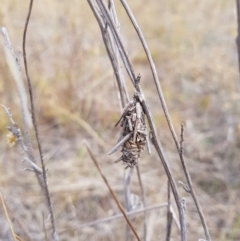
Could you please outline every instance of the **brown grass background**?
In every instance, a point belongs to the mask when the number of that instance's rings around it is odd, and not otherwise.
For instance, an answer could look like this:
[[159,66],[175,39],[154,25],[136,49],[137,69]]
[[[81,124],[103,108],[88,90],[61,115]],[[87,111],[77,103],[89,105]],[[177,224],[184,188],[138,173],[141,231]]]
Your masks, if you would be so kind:
[[[120,114],[117,90],[112,69],[105,50],[97,23],[86,1],[43,0],[34,2],[27,38],[27,54],[33,87],[37,118],[39,124],[40,136],[49,177],[49,186],[61,240],[124,240],[125,232],[125,221],[121,219],[91,227],[71,230],[71,227],[120,213],[87,153],[83,141],[87,139],[105,174],[120,200],[124,203],[122,177],[125,169],[122,165],[113,163],[120,153],[109,156],[105,153],[116,143],[119,131],[114,125]],[[237,34],[235,2],[227,0],[190,0],[180,1],[168,0],[156,1],[130,0],[129,4],[146,38],[156,65],[160,80],[173,122],[179,136],[181,122],[185,122],[185,154],[189,171],[204,212],[213,241],[240,240],[240,210],[239,206],[240,190],[240,164],[239,157],[240,135],[239,78],[235,40]],[[50,227],[43,196],[33,173],[23,171],[26,166],[19,146],[9,147],[6,143],[6,128],[8,121],[2,109],[0,113],[0,186],[16,233],[26,240],[44,240],[42,213],[46,219],[46,227]],[[142,85],[153,112],[160,138],[176,180],[185,181],[178,157],[159,102],[148,63],[135,33],[121,6],[117,1],[116,6],[121,28],[122,37],[135,68],[135,72],[142,74]],[[140,162],[140,167],[145,188],[147,206],[167,202],[167,178],[154,150],[152,155],[144,154]],[[0,7],[0,25],[6,27],[15,50],[21,49],[23,30],[29,1],[3,0]],[[16,121],[21,125],[21,115],[16,87],[6,62],[2,48],[0,48],[0,103],[11,108]],[[149,240],[165,240],[166,212],[165,208],[148,212],[147,217]],[[187,200],[187,225],[189,241],[204,237],[197,212],[191,198],[179,185],[180,195]],[[0,240],[12,240],[2,208],[0,206]],[[142,215],[140,214],[131,219],[139,234],[142,235]],[[131,192],[140,195],[136,172],[134,172],[130,186]],[[100,136],[98,140],[90,135],[85,125],[89,126]],[[180,236],[174,224],[172,240],[180,240]],[[126,75],[126,80],[131,96],[132,92],[131,83]]]

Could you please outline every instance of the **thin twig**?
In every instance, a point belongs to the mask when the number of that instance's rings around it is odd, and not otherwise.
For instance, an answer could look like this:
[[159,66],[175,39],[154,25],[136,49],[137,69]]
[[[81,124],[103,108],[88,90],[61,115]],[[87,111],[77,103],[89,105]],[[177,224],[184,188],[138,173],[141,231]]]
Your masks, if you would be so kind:
[[183,150],[184,134],[184,126],[185,125],[181,124],[181,131],[180,138],[181,136],[180,145],[180,158],[184,173],[186,177],[188,185],[188,189],[194,201],[196,207],[199,214],[202,225],[204,230],[205,236],[207,241],[211,241],[211,240],[207,224],[200,204],[196,194],[194,190],[191,178],[187,168],[183,154]]
[[[135,84],[135,79],[136,79],[132,66],[131,62],[123,45],[122,42],[121,38],[115,26],[107,8],[106,7],[103,3],[102,0],[96,0],[97,3],[104,17],[106,22],[108,23],[111,30],[117,46],[121,57],[124,65],[129,76],[133,84]],[[91,0],[87,0],[89,1]]]
[[117,151],[120,146],[122,146],[123,143],[131,138],[133,134],[133,132],[131,132],[128,134],[117,143],[108,153],[108,155],[110,155]]
[[[118,219],[124,217],[123,214],[118,214],[116,215],[102,219],[93,221],[91,222],[80,225],[78,225],[74,227],[66,229],[67,230],[60,231],[60,234],[62,234],[66,232],[72,231],[86,227],[88,227],[98,225],[102,223],[107,222]],[[165,207],[167,207],[168,204],[166,203],[165,203],[158,205],[154,205],[141,209],[134,210],[129,212],[126,212],[126,215],[129,217],[133,216],[140,213],[149,211],[160,208]]]
[[[181,161],[184,160],[183,155],[181,158],[180,149],[180,148],[177,136],[172,123],[171,119],[162,91],[157,73],[156,69],[146,42],[142,33],[130,9],[125,0],[120,0],[132,23],[138,35],[148,59],[149,63],[150,64],[155,83],[158,93],[162,106],[168,125],[174,141],[180,157]],[[198,210],[203,227],[205,232],[206,238],[210,241],[210,237],[204,216],[199,203],[197,199],[195,194],[192,194],[195,204]],[[240,7],[239,0],[237,1],[238,11],[240,10],[239,5]],[[190,178],[189,173],[187,177],[186,170],[184,170],[187,179]],[[240,25],[239,27],[239,34],[240,32]],[[239,52],[240,54],[240,46],[239,48]],[[240,20],[240,16],[238,14],[239,18]],[[240,69],[240,64],[239,66],[239,71]],[[240,59],[240,55],[239,54],[239,59]]]
[[184,224],[182,229],[181,230],[182,233],[185,233],[183,234],[186,238],[187,240],[186,225],[186,202],[184,198],[182,198],[181,201],[181,205],[183,216],[184,223],[183,221]]
[[[109,39],[113,50],[113,54],[114,62],[113,60],[112,64],[115,63],[117,64],[113,66],[114,74],[115,74],[121,99],[122,106],[120,107],[124,108],[127,103],[129,102],[129,98],[126,85],[125,82],[124,77],[121,70],[119,62],[119,52],[115,42],[112,35],[111,37],[109,33],[109,35],[105,37],[108,37]],[[115,8],[114,2],[113,0],[109,0],[108,3],[108,8],[112,17],[116,28],[119,33],[120,30],[120,24],[118,20]],[[111,33],[109,30],[107,31],[110,33]],[[115,66],[117,67],[115,68],[114,68]]]
[[[140,168],[138,164],[137,167],[136,165],[138,179],[140,187],[142,199],[143,206],[145,209],[146,205],[145,196],[145,191],[142,180],[141,175]],[[142,214],[144,215],[143,222],[143,230],[144,236],[143,234],[144,240],[145,241],[147,240],[147,224],[146,215],[146,211]]]
[[3,197],[1,191],[0,193],[0,197],[2,205],[7,221],[8,222],[11,233],[14,240],[15,241],[17,241],[16,236],[16,235],[13,228],[12,223],[8,214],[8,213]]
[[[144,98],[144,95],[142,90],[139,84],[136,83],[135,87],[139,93],[142,98],[142,105],[145,113],[147,117],[152,137],[151,139],[160,159],[165,170],[167,176],[170,183],[171,187],[175,200],[178,209],[180,224],[181,230],[182,230],[184,223],[182,210],[179,195],[177,189],[177,187],[171,171],[169,167],[168,162],[160,142],[158,139],[157,134],[156,127],[153,120],[152,114],[148,105]],[[182,241],[186,241],[186,237],[183,236],[184,233],[181,233],[181,239]]]
[[238,52],[238,60],[239,72],[240,74],[240,0],[236,0],[237,15],[237,19],[238,33],[236,40]]
[[35,113],[33,94],[31,80],[28,71],[28,67],[26,53],[26,37],[28,25],[32,10],[33,2],[33,0],[30,0],[29,8],[25,24],[23,36],[23,46],[22,44],[23,52],[23,56],[25,69],[27,80],[29,93],[31,108],[32,121],[33,123],[35,135],[37,142],[42,169],[43,174],[43,179],[45,191],[45,195],[47,203],[48,208],[50,215],[52,227],[52,234],[54,241],[58,241],[59,239],[56,228],[55,220],[53,211],[52,206],[50,195],[48,187],[47,176],[45,165],[43,157],[42,149],[39,136],[36,118]]
[[171,189],[169,181],[167,183],[168,202],[167,215],[167,220],[166,235],[166,239],[164,240],[169,241],[170,241],[171,232],[172,226],[173,215],[171,211]]
[[125,219],[135,236],[138,241],[140,241],[140,239],[135,229],[130,221],[127,216],[126,213],[123,208],[116,195],[112,189],[105,176],[102,172],[100,167],[97,161],[93,155],[86,142],[86,147],[90,155],[90,156],[98,171],[105,183],[109,190],[109,191],[114,199],[118,207],[122,213]]
[[44,213],[42,213],[42,219],[43,225],[44,237],[45,241],[48,241],[47,233],[46,229],[45,220]]
[[[131,168],[128,170],[124,169],[123,181],[124,191],[125,204],[127,212],[130,212],[131,208],[130,200],[129,199],[130,195],[130,191],[129,186],[131,180],[132,174],[134,169],[132,168]],[[129,225],[126,225],[125,232],[125,241],[127,241],[129,240],[130,232]]]

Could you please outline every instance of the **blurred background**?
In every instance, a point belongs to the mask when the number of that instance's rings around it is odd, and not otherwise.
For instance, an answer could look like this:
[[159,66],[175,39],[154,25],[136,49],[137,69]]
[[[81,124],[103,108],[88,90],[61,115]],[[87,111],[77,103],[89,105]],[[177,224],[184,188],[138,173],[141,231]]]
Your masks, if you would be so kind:
[[[120,151],[108,157],[107,153],[116,142],[121,129],[113,127],[120,115],[117,87],[111,66],[103,44],[98,25],[86,1],[43,0],[34,2],[27,38],[27,55],[30,75],[32,80],[37,119],[49,180],[48,179],[60,240],[125,240],[125,219],[119,219],[94,226],[81,228],[77,226],[96,220],[118,214],[119,210],[92,162],[85,148],[84,140],[87,140],[111,185],[124,206],[124,191],[123,181],[124,167],[121,163],[113,164],[120,155]],[[174,126],[179,137],[181,124],[185,123],[185,133],[184,152],[189,170],[213,240],[240,240],[240,209],[239,205],[240,191],[240,163],[239,159],[240,133],[240,87],[236,47],[235,40],[237,33],[235,1],[223,0],[189,0],[181,1],[167,0],[157,1],[129,0],[129,4],[143,32],[153,57]],[[7,144],[7,130],[8,120],[2,108],[0,112],[0,186],[16,233],[26,240],[44,240],[44,223],[50,231],[50,223],[44,199],[34,174],[23,170],[28,166],[23,161],[23,153],[18,145],[11,147]],[[159,136],[176,181],[185,181],[179,158],[169,131],[157,94],[148,62],[134,30],[121,5],[116,0],[116,8],[120,24],[122,38],[135,69],[135,73],[141,73],[143,88],[153,114]],[[152,146],[152,156],[144,152],[139,164],[146,193],[146,205],[150,206],[167,202],[167,179],[163,168]],[[3,0],[0,7],[0,27],[6,27],[15,52],[22,56],[22,35],[28,8],[29,1]],[[0,103],[11,108],[15,121],[21,126],[21,117],[20,104],[16,86],[6,61],[1,40],[0,55]],[[198,214],[190,195],[178,184],[180,196],[185,198],[187,205],[186,221],[189,240],[197,240],[204,237]],[[148,240],[165,240],[166,207],[147,212]],[[2,207],[0,207],[0,240],[13,240]],[[141,198],[137,175],[134,169],[130,185],[132,196]],[[141,238],[143,234],[143,214],[138,214],[131,219]],[[173,223],[172,240],[181,240],[175,223]],[[125,75],[130,97],[133,91],[130,80]],[[34,133],[31,138],[36,148]],[[135,240],[130,232],[129,240]],[[39,152],[35,147],[36,159]],[[22,67],[24,62],[20,56]]]

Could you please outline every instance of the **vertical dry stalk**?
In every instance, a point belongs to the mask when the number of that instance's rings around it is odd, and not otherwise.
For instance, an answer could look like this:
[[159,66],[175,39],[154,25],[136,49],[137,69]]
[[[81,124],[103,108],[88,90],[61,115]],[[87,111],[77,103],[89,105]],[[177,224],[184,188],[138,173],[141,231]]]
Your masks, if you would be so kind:
[[161,103],[169,128],[174,140],[175,144],[177,147],[178,148],[179,146],[176,133],[175,132],[167,106],[165,100],[160,83],[157,73],[156,68],[154,63],[149,49],[145,39],[142,33],[140,28],[137,23],[126,1],[124,0],[120,0],[125,10],[135,29],[140,41],[141,42],[145,52],[150,65],[154,80],[154,81],[159,97]]
[[168,180],[167,185],[168,201],[167,216],[167,220],[166,235],[166,239],[164,240],[169,241],[170,241],[171,232],[172,226],[173,215],[171,211],[171,188]]
[[[184,162],[185,163],[183,155],[179,154],[181,153],[181,148],[175,131],[168,110],[160,84],[156,69],[150,53],[149,49],[142,33],[126,1],[124,0],[120,0],[135,29],[139,38],[141,42],[147,57],[151,68],[154,80],[158,93],[161,104],[171,133],[174,141],[182,163]],[[211,240],[207,225],[199,202],[193,189],[193,187],[191,192],[195,205],[197,208],[201,221],[207,240]],[[237,40],[239,55],[239,72],[240,70],[240,0],[237,0],[238,22],[238,36]],[[191,179],[190,181],[190,176],[185,165],[185,168],[183,167],[186,178],[189,185],[190,185]]]
[[186,165],[185,160],[183,155],[183,151],[184,133],[184,126],[185,125],[181,124],[181,131],[180,138],[181,136],[180,145],[180,151],[179,151],[181,163],[183,168],[184,173],[186,177],[188,185],[188,189],[194,201],[196,207],[199,214],[202,225],[204,230],[205,236],[207,241],[211,241],[210,235],[208,229],[205,218],[198,199],[193,187],[192,181]]
[[135,84],[135,79],[136,79],[134,71],[132,65],[125,49],[121,40],[121,38],[113,22],[108,10],[107,9],[103,3],[103,2],[98,0],[96,1],[98,5],[99,9],[99,10],[94,5],[92,0],[88,0],[89,4],[94,8],[95,8],[95,11],[99,12],[100,9],[101,14],[100,15],[103,19],[104,23],[107,23],[109,26],[111,30],[113,36],[115,40],[115,42],[121,57],[126,70],[133,84]]
[[[109,31],[108,24],[107,22],[103,22],[100,17],[98,12],[91,1],[89,1],[89,4],[99,24],[102,33],[103,41],[105,45],[109,58],[113,68],[114,72],[118,85],[119,91],[121,98],[122,107],[125,107],[129,100],[125,82],[122,77],[119,66],[119,62],[118,57],[119,50],[117,45],[115,41],[114,43],[114,38],[111,38],[111,32]],[[119,25],[114,5],[114,2],[111,0],[108,3],[108,7],[114,23],[115,27],[118,33],[119,29]],[[126,205],[128,212],[129,210],[129,194],[128,181],[126,180],[130,179],[131,173],[132,172],[128,172],[128,174],[126,178],[124,176],[124,192]],[[145,208],[145,196],[144,189],[143,185],[141,181],[141,175],[139,171],[138,167],[137,167],[139,183],[141,191],[143,203],[143,204]],[[146,216],[144,212],[144,240],[146,240]],[[126,241],[128,238],[128,231],[129,227],[127,225],[126,230]]]
[[[115,43],[110,31],[109,32],[108,24],[106,23],[104,32],[102,32],[103,42],[104,40],[105,47],[108,53],[108,55],[111,60],[112,67],[114,72],[120,96],[121,106],[121,110],[126,106],[129,101],[129,97],[127,91],[124,79],[123,78],[119,64],[119,54],[118,49]],[[128,213],[130,210],[130,204],[129,200],[130,192],[129,185],[132,173],[132,170],[128,171],[127,170],[127,175],[125,175],[126,171],[124,169],[123,182],[124,189],[125,205]],[[119,32],[120,25],[117,17],[115,8],[113,0],[109,0],[108,3],[108,7],[116,28]],[[130,225],[126,224],[125,233],[125,241],[129,240],[130,231],[129,226]]]
[[182,198],[181,201],[181,206],[183,214],[184,225],[183,226],[183,231],[185,234],[187,240],[186,225],[186,202],[184,198]]
[[[123,180],[124,192],[125,203],[125,207],[128,213],[129,212],[131,211],[130,200],[129,201],[130,194],[130,190],[129,186],[133,171],[133,169],[131,168],[128,170],[124,170]],[[127,241],[129,240],[130,232],[129,225],[126,225],[125,232],[125,241]]]
[[[103,28],[102,22],[107,22],[111,30],[117,45],[121,54],[121,57],[124,64],[131,80],[137,91],[141,97],[142,101],[142,105],[145,113],[147,117],[152,137],[152,141],[158,154],[167,175],[172,189],[177,206],[179,214],[181,230],[181,240],[184,241],[186,240],[185,234],[183,228],[184,223],[182,210],[180,201],[178,193],[174,179],[170,169],[166,158],[161,145],[158,139],[157,134],[156,128],[154,123],[150,109],[147,104],[142,90],[140,87],[139,82],[135,76],[131,62],[127,54],[120,37],[116,30],[108,11],[105,6],[101,0],[96,0],[99,8],[98,10],[91,0],[87,0],[91,8],[92,9],[101,29]],[[102,12],[99,16],[99,9]],[[102,16],[103,20],[100,20]]]
[[15,232],[14,231],[11,220],[10,220],[6,206],[1,192],[0,193],[0,197],[2,205],[7,221],[9,225],[10,230],[14,241],[17,241]]
[[239,72],[240,74],[240,0],[236,0],[237,15],[237,19],[238,33],[236,40],[238,52],[238,58]]
[[32,126],[30,114],[27,108],[27,96],[25,92],[21,71],[21,67],[19,61],[14,52],[7,30],[3,26],[2,31],[4,42],[4,50],[7,62],[16,84],[19,97],[20,101],[20,105],[22,117],[24,140],[23,140],[20,129],[15,127],[18,125],[13,120],[11,111],[3,105],[2,106],[5,110],[7,116],[10,122],[10,126],[8,128],[10,132],[12,132],[20,143],[23,152],[25,156],[24,160],[28,162],[31,166],[36,175],[39,185],[43,189],[42,179],[40,175],[42,172],[39,167],[37,167],[30,139],[29,130],[29,126]]
[[135,229],[128,218],[123,208],[116,195],[112,189],[105,176],[102,172],[100,167],[96,159],[93,155],[90,149],[86,143],[86,147],[94,164],[109,190],[109,191],[113,197],[118,207],[122,213],[129,226],[134,234],[137,240],[140,241],[140,239]]
[[31,14],[33,4],[33,0],[30,0],[29,8],[26,21],[25,24],[23,36],[23,47],[22,45],[23,50],[23,54],[25,70],[27,78],[28,87],[30,100],[31,108],[32,121],[33,123],[35,135],[37,142],[42,169],[43,180],[44,186],[45,196],[47,203],[48,208],[50,215],[52,227],[52,234],[54,241],[58,241],[59,239],[56,228],[54,215],[49,191],[48,186],[47,175],[44,161],[43,156],[42,149],[39,136],[36,118],[35,113],[33,94],[30,76],[29,77],[28,68],[26,54],[26,37],[28,25]]
[[[105,37],[108,37],[112,47],[113,52],[112,50],[111,52],[109,48],[110,54],[111,54],[114,61],[113,62],[111,61],[114,72],[118,86],[119,91],[121,99],[122,106],[122,110],[124,108],[129,101],[129,97],[128,94],[127,89],[123,75],[122,76],[119,60],[119,54],[118,49],[114,41],[113,37],[110,32],[106,24],[106,32],[107,30],[109,34]],[[120,24],[119,24],[115,8],[114,2],[113,0],[109,0],[108,3],[108,8],[113,19],[115,25],[118,32],[120,31]],[[107,49],[107,45],[105,43],[105,45]],[[117,64],[112,64],[115,63]]]
[[[145,208],[146,206],[145,195],[145,191],[142,180],[141,175],[140,168],[138,165],[136,166],[138,179],[140,185],[140,189],[142,198],[143,207]],[[147,223],[146,216],[146,212],[145,210],[143,214],[144,216],[143,225],[144,241],[148,240],[147,239]]]

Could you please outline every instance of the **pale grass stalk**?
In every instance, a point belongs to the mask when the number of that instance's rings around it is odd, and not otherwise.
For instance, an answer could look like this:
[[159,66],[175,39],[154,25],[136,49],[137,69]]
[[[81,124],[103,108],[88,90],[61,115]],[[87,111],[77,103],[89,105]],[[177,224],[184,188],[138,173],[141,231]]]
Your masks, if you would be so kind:
[[[131,179],[133,171],[133,168],[129,168],[131,169],[124,169],[123,181],[124,193],[125,203],[125,207],[128,213],[131,209],[131,205],[129,197],[130,197],[130,190],[129,186]],[[128,224],[126,224],[125,233],[125,241],[128,241],[130,237],[130,229]]]
[[172,227],[172,223],[173,215],[171,211],[171,189],[169,181],[167,182],[167,186],[168,202],[167,215],[167,219],[166,234],[166,239],[164,240],[169,241],[170,241],[171,231]]
[[31,117],[28,109],[28,105],[27,94],[24,86],[24,82],[22,77],[22,73],[20,63],[20,61],[16,56],[9,37],[8,34],[7,30],[4,26],[2,29],[2,33],[4,41],[4,51],[6,59],[6,61],[12,74],[14,80],[17,87],[18,93],[20,100],[20,106],[22,113],[23,122],[24,126],[24,129],[29,129],[27,128],[32,127]]
[[81,127],[87,131],[89,135],[93,137],[93,138],[101,147],[105,149],[106,148],[106,144],[103,140],[91,126],[79,116],[73,113],[72,113],[68,110],[59,106],[58,107],[56,111],[57,114],[64,116],[80,125]]
[[[141,168],[137,165],[136,167],[137,171],[138,180],[140,187],[141,194],[143,207],[145,208],[146,207],[145,192],[144,186],[142,180],[140,169]],[[148,240],[147,239],[147,224],[146,215],[146,211],[144,211],[143,214],[143,233],[144,241]]]
[[[22,219],[18,217],[18,214],[9,207],[8,203],[4,202],[9,215],[10,216],[12,217],[17,224],[18,226],[21,230],[22,235],[24,235],[26,239],[26,241],[32,241],[31,236],[27,229],[28,227],[28,226]],[[21,238],[15,233],[17,240],[19,239],[20,240],[24,240]]]
[[[111,45],[113,49],[113,56],[115,56],[116,65],[116,69],[113,69],[115,74],[117,83],[118,83],[118,87],[121,99],[122,106],[122,110],[124,108],[129,101],[130,100],[129,97],[125,81],[120,67],[119,52],[113,37],[108,29],[110,40]],[[117,16],[115,7],[114,2],[113,0],[109,0],[108,3],[108,7],[114,23],[119,34],[120,32],[120,24]],[[116,77],[118,76],[119,78]]]
[[[81,225],[77,225],[73,227],[66,229],[60,232],[60,234],[62,234],[69,231],[73,231],[77,229],[80,229],[86,227],[95,226],[100,224],[106,222],[112,221],[117,219],[125,217],[122,215],[124,214],[119,214],[109,217],[98,220],[97,220],[87,223]],[[154,205],[144,208],[135,210],[128,212],[126,212],[126,215],[129,217],[131,217],[135,215],[140,214],[140,213],[149,211],[165,207],[169,206],[168,205],[168,203],[163,203],[161,204]]]
[[188,192],[190,193],[192,197],[198,212],[204,231],[206,240],[209,241],[211,241],[211,239],[207,224],[199,201],[194,189],[190,174],[189,173],[186,165],[185,160],[183,153],[184,132],[184,126],[185,125],[181,124],[181,132],[180,136],[181,138],[179,146],[179,152],[180,158],[184,173],[186,177],[188,185],[187,189],[189,190]]
[[44,213],[42,213],[42,221],[43,225],[44,237],[45,241],[49,241],[48,238],[46,229],[45,220]]
[[[97,13],[101,12],[98,17],[94,16],[97,18],[100,18],[100,20],[99,25],[101,29],[104,29],[105,24],[107,23],[111,30],[113,36],[115,40],[115,43],[117,47],[121,57],[126,70],[133,84],[135,83],[135,76],[134,71],[131,64],[130,60],[127,55],[127,53],[122,43],[122,41],[118,41],[120,38],[121,40],[120,35],[117,30],[114,23],[113,22],[108,10],[106,8],[102,1],[96,1],[99,7],[99,9],[97,9],[92,0],[88,0],[89,3],[91,8]],[[106,16],[105,12],[105,10],[108,14]],[[102,21],[101,19],[102,17],[103,19]]]
[[236,40],[238,53],[238,60],[239,74],[240,72],[240,0],[236,0],[237,17],[237,23],[238,31]]
[[8,213],[3,197],[1,191],[0,193],[0,197],[2,205],[7,221],[8,222],[11,233],[14,240],[15,241],[17,241],[16,235],[14,231],[12,223],[8,214]]
[[29,159],[34,163],[36,163],[35,157],[34,156],[29,133],[29,128],[33,127],[32,126],[32,123],[30,114],[28,108],[28,103],[27,96],[22,76],[21,66],[20,65],[20,61],[16,56],[6,29],[7,28],[2,28],[2,33],[4,41],[4,51],[9,68],[13,76],[13,78],[17,87],[17,90],[20,102],[21,114],[23,126],[23,133],[25,141],[25,144],[27,148],[28,154]]

